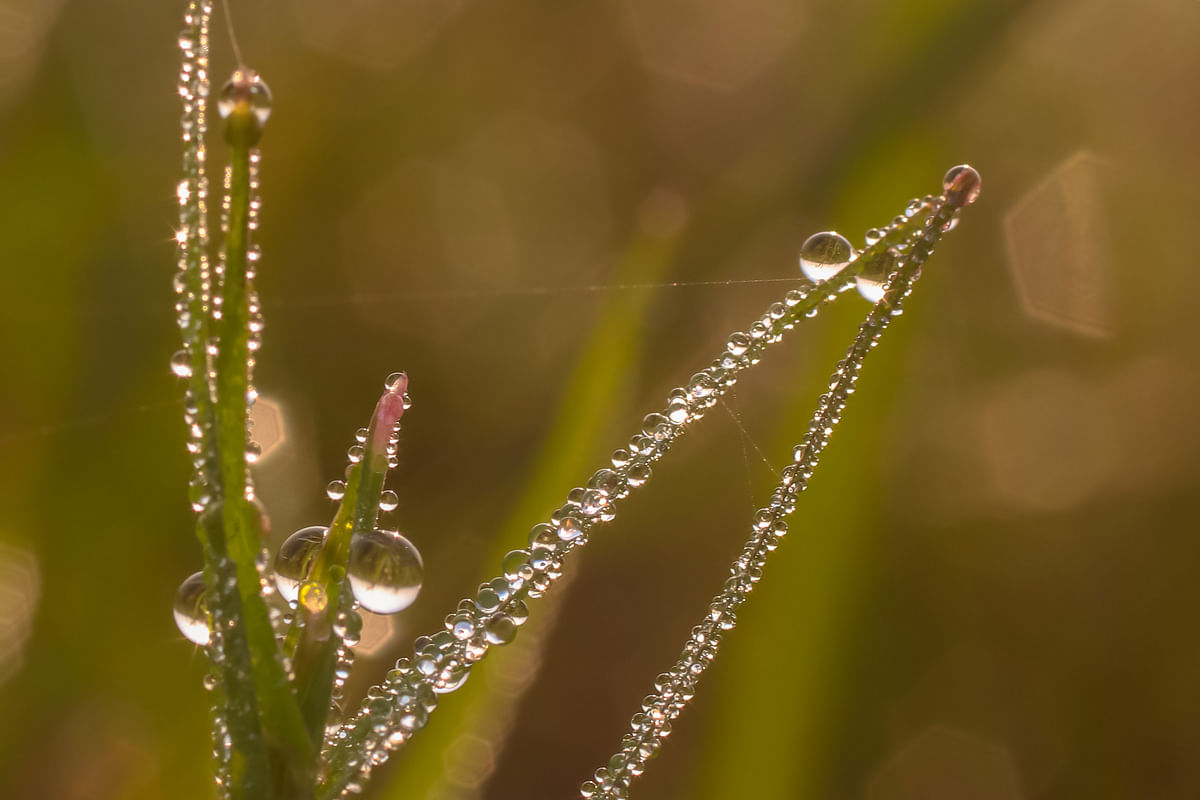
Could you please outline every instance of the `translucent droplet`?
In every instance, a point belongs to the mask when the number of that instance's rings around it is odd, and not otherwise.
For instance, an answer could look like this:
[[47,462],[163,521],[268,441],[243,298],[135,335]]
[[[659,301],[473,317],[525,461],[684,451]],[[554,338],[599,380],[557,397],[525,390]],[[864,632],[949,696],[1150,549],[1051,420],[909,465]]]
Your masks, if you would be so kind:
[[750,346],[750,338],[745,333],[739,332],[735,332],[730,337],[727,343],[727,348],[732,355],[737,356],[743,355]]
[[281,596],[289,603],[296,602],[301,584],[307,577],[323,544],[328,529],[321,526],[310,526],[297,531],[287,538],[278,551],[275,561],[275,582]]
[[179,33],[178,44],[182,51],[189,52],[195,49],[195,41],[191,29],[184,29]]
[[818,283],[830,279],[850,263],[855,255],[852,245],[847,238],[834,231],[824,231],[811,235],[801,246],[799,260],[801,270],[808,279]]
[[856,288],[862,297],[872,303],[876,303],[883,297],[886,284],[889,276],[897,267],[897,259],[895,253],[889,249],[867,263],[863,265],[862,271],[856,276]]
[[316,581],[306,581],[300,585],[297,602],[311,613],[318,614],[324,611],[328,606],[329,598],[325,587]]
[[389,375],[385,381],[385,388],[390,391],[396,388],[402,379],[406,379],[406,374],[403,372],[396,372]]
[[261,131],[270,116],[272,100],[270,90],[255,71],[245,68],[238,68],[222,89],[217,106],[218,114],[223,119],[228,119],[243,102],[253,116],[257,128]]
[[367,610],[381,614],[395,613],[411,605],[418,595],[423,577],[423,564],[419,552],[408,540],[397,532],[382,530],[375,530],[366,534],[356,534],[351,541],[347,573],[355,599]]
[[347,646],[356,646],[360,641],[363,622],[361,615],[355,611],[351,610],[347,612],[339,612],[333,626],[333,632],[342,639]]
[[173,611],[176,624],[183,635],[195,644],[206,647],[211,639],[211,635],[205,598],[205,584],[202,572],[196,572],[183,581],[176,594]]
[[971,166],[963,164],[951,168],[943,178],[943,189],[948,202],[952,205],[960,207],[973,204],[977,199],[981,190],[981,179],[979,173]]
[[345,482],[340,480],[333,480],[326,486],[326,493],[330,500],[339,501],[345,496],[346,486]]
[[380,494],[379,506],[380,510],[387,512],[394,511],[398,506],[398,496],[396,492],[392,490],[385,490]]
[[179,350],[171,357],[170,364],[170,368],[173,374],[180,378],[187,379],[192,377],[193,371],[189,354],[184,350]]
[[485,636],[490,644],[497,645],[507,644],[515,639],[517,632],[517,625],[510,617],[504,614],[496,614],[487,620],[484,627]]

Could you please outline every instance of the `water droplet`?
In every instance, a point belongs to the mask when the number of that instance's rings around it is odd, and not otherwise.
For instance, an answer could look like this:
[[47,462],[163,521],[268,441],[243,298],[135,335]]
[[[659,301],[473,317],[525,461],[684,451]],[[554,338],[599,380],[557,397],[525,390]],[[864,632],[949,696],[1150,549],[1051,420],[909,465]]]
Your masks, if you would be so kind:
[[340,480],[333,480],[326,486],[326,493],[330,500],[339,501],[345,496],[346,486],[345,482]]
[[192,377],[193,371],[189,353],[184,350],[179,350],[171,357],[170,364],[170,368],[173,374],[180,378],[187,379]]
[[812,235],[802,245],[799,258],[801,270],[808,279],[818,283],[830,279],[849,264],[856,257],[851,243],[845,237],[835,231],[824,231]]
[[515,639],[517,632],[517,626],[513,619],[504,614],[496,614],[487,620],[484,626],[485,635],[489,643],[495,645],[506,645]]
[[960,207],[973,204],[977,199],[981,190],[981,178],[978,172],[971,166],[963,164],[951,168],[943,178],[943,187],[947,201],[950,205]]
[[363,622],[361,615],[355,611],[351,610],[346,612],[339,612],[333,626],[333,632],[342,639],[345,644],[352,647],[358,644],[361,637]]
[[387,512],[394,511],[398,506],[398,496],[396,492],[392,490],[385,490],[380,494],[379,506],[380,510]]
[[856,287],[861,296],[872,303],[876,303],[883,297],[886,284],[889,276],[898,266],[895,253],[890,248],[863,266],[862,270],[856,278]]
[[205,584],[202,572],[196,572],[183,581],[176,594],[173,611],[176,623],[180,631],[187,639],[200,646],[207,646],[212,638],[205,599]]
[[217,106],[218,114],[223,119],[229,119],[243,102],[253,116],[256,127],[260,132],[270,116],[272,99],[270,91],[266,84],[255,71],[245,68],[238,68],[222,89]]
[[740,332],[734,332],[730,337],[727,343],[727,348],[732,355],[737,356],[743,355],[749,347],[750,343],[750,338],[747,334]]
[[191,29],[184,29],[179,33],[178,42],[180,49],[186,52],[194,51],[195,46],[195,42]]
[[381,614],[395,613],[411,605],[418,595],[423,577],[423,564],[419,552],[406,538],[394,531],[375,530],[366,534],[356,534],[351,541],[347,574],[355,597],[366,610]]
[[396,372],[389,375],[385,381],[385,389],[390,391],[396,388],[399,383],[407,377],[404,372]]
[[298,594],[298,603],[313,614],[318,614],[324,611],[328,606],[328,594],[324,586],[315,581],[305,581],[300,587]]
[[275,561],[275,582],[281,596],[289,603],[296,602],[301,584],[307,577],[324,541],[328,529],[321,526],[310,526],[297,531],[287,538],[278,551]]

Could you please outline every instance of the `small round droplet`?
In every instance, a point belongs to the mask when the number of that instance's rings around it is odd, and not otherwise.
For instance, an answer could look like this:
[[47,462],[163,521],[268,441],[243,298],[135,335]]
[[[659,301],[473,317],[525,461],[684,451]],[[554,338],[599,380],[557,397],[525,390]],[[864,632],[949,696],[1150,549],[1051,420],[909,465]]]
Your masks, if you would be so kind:
[[366,534],[356,534],[351,541],[347,573],[355,599],[367,610],[381,614],[391,614],[408,607],[417,598],[423,578],[423,564],[419,553],[412,543],[395,531],[375,530]]
[[513,619],[505,614],[496,614],[489,618],[485,624],[484,629],[485,635],[489,643],[495,645],[502,645],[510,643],[516,637],[517,627]]
[[396,492],[392,490],[385,490],[380,494],[379,506],[380,510],[387,512],[394,511],[398,506],[398,496]]
[[183,581],[177,592],[173,609],[175,622],[183,635],[195,644],[207,647],[211,638],[205,595],[205,584],[202,572],[196,572]]
[[735,332],[730,337],[727,343],[727,348],[732,355],[739,356],[744,355],[750,345],[750,338],[747,334],[740,332]]
[[293,533],[280,547],[275,560],[275,582],[281,596],[289,603],[297,601],[301,583],[307,578],[313,564],[323,544],[328,529],[322,526],[310,526]]
[[848,265],[856,255],[848,239],[835,231],[824,231],[812,235],[802,245],[799,258],[801,270],[808,279],[817,283],[830,279]]
[[171,357],[170,364],[170,368],[173,374],[182,379],[187,379],[192,377],[193,371],[189,353],[184,350],[179,350]]
[[394,372],[389,375],[385,381],[385,388],[389,391],[394,390],[400,382],[402,380],[406,379],[407,375],[403,372]]
[[946,174],[943,180],[943,189],[949,205],[960,207],[973,204],[977,199],[981,190],[981,178],[978,172],[969,165],[963,164],[951,168]]
[[257,129],[260,134],[271,113],[272,96],[266,84],[255,71],[243,67],[236,70],[221,91],[217,107],[220,118],[228,120],[243,103],[252,116]]
[[326,486],[326,493],[330,500],[339,501],[345,496],[346,488],[345,482],[340,480],[333,480]]

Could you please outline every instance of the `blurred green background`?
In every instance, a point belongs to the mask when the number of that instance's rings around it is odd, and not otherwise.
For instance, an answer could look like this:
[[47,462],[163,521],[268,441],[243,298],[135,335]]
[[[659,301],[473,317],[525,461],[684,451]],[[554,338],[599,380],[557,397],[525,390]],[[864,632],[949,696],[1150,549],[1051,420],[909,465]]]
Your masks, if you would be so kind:
[[[424,595],[397,619],[370,619],[352,697],[440,619],[655,407],[797,280],[796,251],[809,232],[836,226],[857,242],[964,160],[983,173],[984,194],[932,259],[904,315],[872,360],[793,528],[691,708],[635,793],[640,798],[1100,799],[1200,797],[1200,648],[1193,619],[1200,597],[1197,493],[1196,220],[1200,215],[1200,6],[1190,0],[895,3],[767,0],[474,0],[231,0],[242,51],[275,91],[275,111],[264,138],[261,294],[268,323],[259,368],[260,492],[272,514],[274,542],[333,513],[322,495],[390,371],[407,369],[415,405],[404,421],[395,522],[424,552]],[[177,385],[166,366],[178,340],[170,310],[178,151],[176,80],[182,2],[0,0],[0,798],[212,798],[203,662],[170,619],[175,586],[201,564],[184,490],[188,472]],[[442,708],[411,748],[377,775],[371,798],[564,798],[615,749],[629,718],[721,582],[774,478],[754,447],[779,468],[867,304],[849,295],[774,351],[738,388],[729,413],[713,413],[657,468],[654,480],[571,567],[572,580]],[[234,67],[219,13],[213,39],[217,82]]]

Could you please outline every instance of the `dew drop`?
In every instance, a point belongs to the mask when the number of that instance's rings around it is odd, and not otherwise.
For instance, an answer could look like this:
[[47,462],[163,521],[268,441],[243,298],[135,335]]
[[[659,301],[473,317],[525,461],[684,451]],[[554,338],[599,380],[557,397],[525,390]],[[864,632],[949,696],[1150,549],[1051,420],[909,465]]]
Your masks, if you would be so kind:
[[280,594],[288,603],[297,602],[301,583],[306,579],[323,543],[328,529],[322,526],[310,526],[297,531],[287,538],[279,549],[275,561],[275,581]]
[[385,389],[390,391],[396,388],[400,381],[407,377],[404,372],[396,372],[389,375],[385,381]]
[[849,264],[856,257],[851,243],[845,237],[835,231],[824,231],[812,235],[801,246],[799,261],[801,270],[808,279],[817,283],[830,279]]
[[406,538],[396,532],[378,529],[366,534],[356,534],[351,541],[347,573],[355,599],[367,610],[381,614],[391,614],[408,607],[417,598],[423,578],[423,564],[419,552]]
[[735,332],[730,337],[727,343],[727,348],[732,355],[737,356],[744,355],[750,345],[750,338],[747,334],[740,332]]
[[878,302],[883,297],[886,284],[890,275],[897,267],[897,259],[894,251],[888,249],[868,263],[863,265],[863,269],[856,277],[856,287],[860,295],[873,304]]
[[328,606],[329,598],[325,587],[316,581],[306,581],[300,585],[298,596],[298,603],[314,615],[325,611]]
[[183,635],[193,643],[202,646],[207,646],[211,639],[211,635],[205,598],[205,584],[202,572],[196,572],[183,581],[176,594],[173,611],[176,624]]
[[485,635],[489,643],[495,645],[504,645],[510,643],[516,638],[517,626],[513,619],[505,614],[496,614],[487,620],[484,626]]
[[385,490],[380,494],[379,506],[380,510],[387,512],[394,511],[398,506],[398,496],[396,492],[392,490]]
[[217,106],[218,114],[223,119],[228,119],[244,102],[253,116],[257,128],[261,131],[270,116],[272,100],[270,91],[266,84],[255,71],[239,67],[222,89]]
[[193,372],[189,353],[184,350],[179,350],[171,357],[170,364],[170,368],[173,374],[182,379],[187,379],[192,377]]
[[330,500],[339,501],[345,496],[346,488],[345,482],[341,480],[333,480],[326,486],[326,493]]
[[947,201],[950,205],[960,207],[973,204],[977,199],[981,190],[981,178],[978,172],[969,165],[963,164],[951,168],[943,178],[943,187]]

